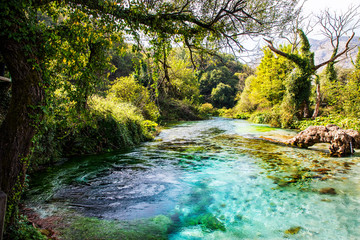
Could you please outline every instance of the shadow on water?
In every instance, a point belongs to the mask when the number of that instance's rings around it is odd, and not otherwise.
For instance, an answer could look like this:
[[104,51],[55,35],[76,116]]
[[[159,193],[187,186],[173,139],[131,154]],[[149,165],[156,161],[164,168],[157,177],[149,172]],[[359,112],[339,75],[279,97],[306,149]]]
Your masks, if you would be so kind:
[[345,158],[329,158],[325,152],[286,147],[258,139],[261,136],[285,139],[295,133],[259,125],[251,125],[245,121],[216,118],[212,120],[175,125],[163,131],[156,141],[147,143],[131,151],[73,159],[63,165],[54,167],[45,172],[36,175],[32,180],[30,189],[27,194],[27,205],[43,216],[59,215],[64,216],[69,223],[66,228],[60,230],[64,239],[215,239],[251,239],[258,238],[277,239],[290,237],[296,239],[323,239],[330,235],[351,238],[360,236],[358,215],[360,211],[359,202],[360,189],[352,187],[359,182],[359,156]]

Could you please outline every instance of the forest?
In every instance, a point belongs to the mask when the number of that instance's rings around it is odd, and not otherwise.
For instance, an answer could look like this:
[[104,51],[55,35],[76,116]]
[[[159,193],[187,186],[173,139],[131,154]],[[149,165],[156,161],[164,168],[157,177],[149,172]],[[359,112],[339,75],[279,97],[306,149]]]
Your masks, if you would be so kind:
[[[157,136],[177,121],[205,121],[213,118],[243,119],[253,124],[264,124],[272,128],[303,130],[310,126],[334,124],[342,128],[360,131],[360,48],[353,43],[358,37],[354,34],[360,27],[359,6],[354,6],[344,13],[325,11],[313,16],[304,16],[302,9],[303,2],[298,0],[204,0],[155,1],[151,0],[104,0],[94,1],[72,0],[31,0],[9,1],[2,0],[0,7],[0,191],[6,194],[6,208],[2,209],[3,239],[167,239],[162,236],[135,238],[130,232],[110,237],[75,235],[71,238],[64,230],[58,237],[50,227],[41,229],[25,212],[24,194],[31,189],[31,180],[45,172],[49,172],[70,159],[135,149],[143,143],[160,141]],[[189,221],[186,216],[178,218],[189,226],[201,225],[203,231],[224,231],[228,221],[208,212],[204,214],[196,212],[196,217]],[[310,38],[311,29],[316,25],[320,27],[322,35],[331,46],[327,51],[332,57],[319,61],[312,49]],[[250,37],[263,44],[257,50],[262,56],[247,62],[240,56],[248,51],[243,45]],[[299,227],[288,227],[285,231],[289,236],[303,230]],[[85,225],[91,222],[97,226],[103,226],[100,219],[92,219],[79,223]],[[165,220],[157,216],[151,220],[151,225]],[[351,62],[351,67],[342,66],[343,61]]]

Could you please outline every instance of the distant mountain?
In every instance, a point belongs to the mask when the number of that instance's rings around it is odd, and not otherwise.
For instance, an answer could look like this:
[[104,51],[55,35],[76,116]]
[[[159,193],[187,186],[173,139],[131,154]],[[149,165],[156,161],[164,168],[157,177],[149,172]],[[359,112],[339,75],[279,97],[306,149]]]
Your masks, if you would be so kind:
[[[309,39],[310,44],[311,46],[311,50],[314,52],[315,56],[315,63],[317,64],[325,61],[331,58],[332,50],[333,49],[329,40],[324,39],[324,40]],[[345,56],[339,58],[340,60],[338,64],[340,66],[344,68],[352,68],[353,66],[351,62],[351,58],[355,61],[358,50],[358,46],[360,46],[360,38],[355,36],[352,40],[350,44],[350,47],[354,47],[354,48],[348,55],[348,56],[343,55]],[[343,51],[346,43],[348,39],[348,37],[342,37],[340,40],[340,48],[338,52],[339,52]]]

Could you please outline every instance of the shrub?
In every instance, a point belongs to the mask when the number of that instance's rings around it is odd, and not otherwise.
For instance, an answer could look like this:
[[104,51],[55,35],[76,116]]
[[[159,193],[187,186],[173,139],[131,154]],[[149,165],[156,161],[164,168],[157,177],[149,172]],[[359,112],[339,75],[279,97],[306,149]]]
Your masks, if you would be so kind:
[[234,111],[232,116],[233,118],[242,119],[249,119],[251,115],[252,114],[246,113],[234,113]]
[[229,85],[223,83],[219,83],[216,87],[217,88],[213,88],[211,94],[211,99],[213,103],[216,107],[233,107],[234,105],[234,92],[233,88]]
[[114,102],[121,104],[125,102],[130,102],[134,106],[139,109],[140,113],[147,119],[154,121],[156,121],[159,116],[159,111],[155,103],[151,100],[149,90],[137,82],[133,75],[130,76],[118,78],[110,89],[108,93],[108,97]]
[[137,108],[130,103],[119,102],[115,102],[108,98],[92,97],[89,102],[89,108],[86,113],[76,114],[66,111],[59,115],[47,116],[39,128],[38,134],[33,139],[33,146],[31,157],[31,167],[35,168],[39,165],[55,161],[59,158],[68,156],[86,154],[91,154],[109,151],[122,148],[132,147],[142,141],[147,140],[152,138],[152,133],[155,132],[156,123],[149,120],[145,120]]
[[229,109],[223,108],[221,109],[220,109],[217,111],[219,116],[227,118],[232,118],[234,114],[233,109]]
[[337,115],[330,115],[328,116],[317,117],[315,120],[304,120],[297,123],[296,127],[300,129],[301,130],[303,130],[310,126],[317,125],[321,125],[325,126],[330,124],[334,124],[342,128],[347,129],[353,129],[359,131],[360,131],[360,121],[358,118],[352,117],[345,117]]
[[259,124],[268,124],[273,127],[290,128],[296,128],[297,118],[294,118],[294,115],[286,114],[282,114],[278,107],[276,107],[269,110],[257,111],[251,114],[244,114],[243,116],[239,116],[245,119],[247,119],[248,118],[251,122]]
[[202,104],[199,108],[200,115],[201,114],[205,116],[208,116],[213,114],[215,110],[212,104],[210,103],[206,103]]
[[161,115],[160,120],[168,121],[191,120],[197,120],[202,119],[197,108],[188,102],[172,98],[168,98],[170,99],[163,99],[159,101],[159,103],[161,110]]

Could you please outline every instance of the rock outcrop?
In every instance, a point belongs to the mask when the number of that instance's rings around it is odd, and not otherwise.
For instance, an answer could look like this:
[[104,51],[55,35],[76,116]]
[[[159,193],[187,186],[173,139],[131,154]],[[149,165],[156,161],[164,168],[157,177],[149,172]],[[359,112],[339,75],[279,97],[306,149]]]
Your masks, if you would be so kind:
[[342,129],[335,125],[330,125],[326,126],[310,126],[305,130],[301,132],[291,139],[286,142],[287,145],[297,146],[302,148],[306,148],[313,145],[317,143],[329,143],[331,144],[329,148],[331,156],[345,156],[354,153],[354,148],[360,148],[360,136],[359,132],[351,129],[347,130]]

